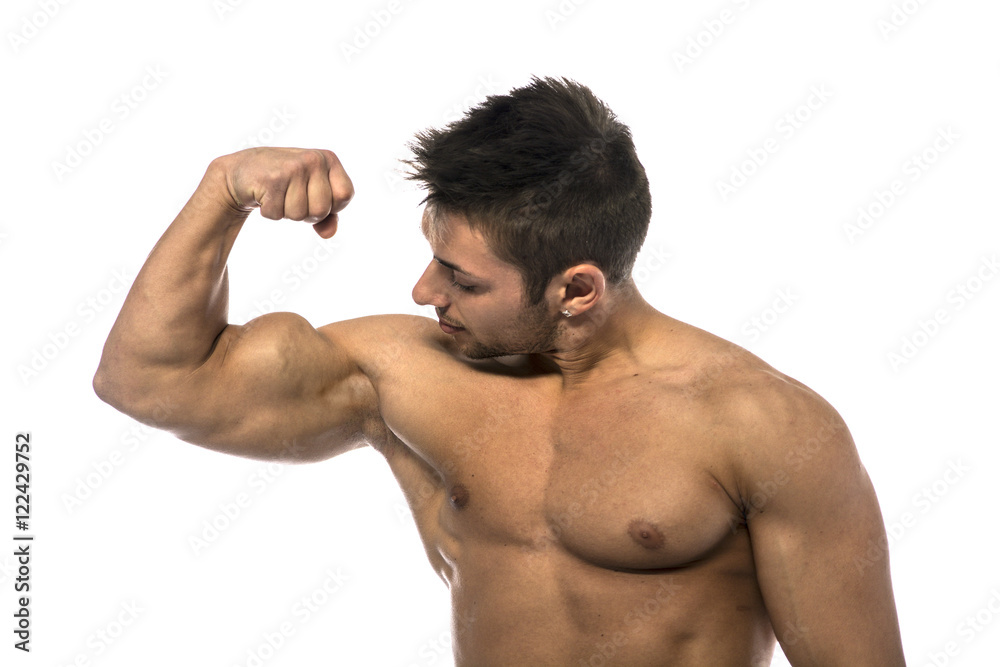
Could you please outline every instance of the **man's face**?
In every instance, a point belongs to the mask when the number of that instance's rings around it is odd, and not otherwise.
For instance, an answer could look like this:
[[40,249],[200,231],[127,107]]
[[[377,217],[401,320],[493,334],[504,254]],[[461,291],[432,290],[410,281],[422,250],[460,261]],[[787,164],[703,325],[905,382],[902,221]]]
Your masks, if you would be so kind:
[[[462,217],[454,215],[442,215],[434,222],[425,209],[422,225],[425,235],[429,237],[434,257],[414,287],[411,295],[417,304],[434,306],[445,332],[453,336],[463,354],[473,359],[553,351],[561,316],[556,312],[551,312],[547,300],[535,306],[525,306],[521,274],[511,265],[497,258],[479,233],[472,231]],[[437,234],[430,233],[433,225]]]

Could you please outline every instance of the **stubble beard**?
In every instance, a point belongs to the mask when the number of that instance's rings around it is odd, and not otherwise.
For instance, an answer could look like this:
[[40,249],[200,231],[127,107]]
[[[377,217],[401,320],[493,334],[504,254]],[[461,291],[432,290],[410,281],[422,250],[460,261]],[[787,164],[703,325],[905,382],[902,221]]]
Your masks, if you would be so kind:
[[462,351],[469,359],[483,359],[507,356],[550,352],[554,350],[559,331],[559,319],[549,314],[545,302],[525,309],[514,325],[498,334],[498,340],[492,342],[474,341],[466,345]]

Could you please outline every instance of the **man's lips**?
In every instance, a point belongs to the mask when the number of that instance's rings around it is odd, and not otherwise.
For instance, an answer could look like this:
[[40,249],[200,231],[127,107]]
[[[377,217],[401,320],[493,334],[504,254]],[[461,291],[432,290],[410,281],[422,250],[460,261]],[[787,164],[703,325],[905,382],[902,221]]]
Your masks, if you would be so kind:
[[464,330],[464,328],[455,326],[447,323],[439,318],[439,324],[443,330],[447,333],[454,333],[459,331]]
[[438,319],[438,324],[440,324],[442,329],[444,329],[445,333],[454,333],[457,331],[461,331],[465,330],[465,327],[461,327],[456,324],[453,324],[447,320],[442,317],[440,311],[437,313]]

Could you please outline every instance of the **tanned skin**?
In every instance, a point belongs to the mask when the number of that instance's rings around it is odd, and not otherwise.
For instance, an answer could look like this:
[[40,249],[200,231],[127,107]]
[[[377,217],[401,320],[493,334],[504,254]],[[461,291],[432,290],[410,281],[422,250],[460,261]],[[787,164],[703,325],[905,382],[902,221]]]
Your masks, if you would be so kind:
[[886,543],[883,522],[873,488],[842,418],[822,397],[737,346],[659,312],[644,301],[632,283],[610,286],[599,268],[583,262],[551,278],[541,306],[526,306],[519,272],[498,258],[460,216],[424,216],[434,257],[412,291],[416,303],[433,305],[444,324],[418,316],[370,316],[315,328],[294,313],[270,313],[241,326],[227,323],[227,257],[252,208],[267,218],[306,221],[325,239],[336,233],[338,214],[354,196],[353,185],[335,154],[325,150],[263,148],[244,151],[213,161],[193,196],[157,244],[136,279],[110,335],[93,385],[100,397],[120,410],[197,445],[239,456],[296,463],[322,460],[368,445],[383,455],[408,500],[431,564],[451,590],[456,665],[494,665],[769,666],[776,640],[795,667],[891,667],[904,664],[887,556],[871,559],[871,546]]

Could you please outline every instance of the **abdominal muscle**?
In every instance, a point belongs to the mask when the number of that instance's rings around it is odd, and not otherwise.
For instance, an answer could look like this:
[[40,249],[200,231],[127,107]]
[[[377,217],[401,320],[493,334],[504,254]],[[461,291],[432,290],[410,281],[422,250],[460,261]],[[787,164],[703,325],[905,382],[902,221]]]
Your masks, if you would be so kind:
[[453,605],[453,641],[457,665],[587,665],[768,666],[775,641],[757,587],[737,544],[746,539],[745,532],[732,536],[732,543],[706,561],[672,569],[622,572],[585,563],[553,542],[539,551],[519,545],[464,543],[457,558],[452,558],[448,569]]
[[[628,666],[756,667],[769,665],[775,640],[756,579],[746,526],[725,520],[725,503],[689,475],[669,486],[677,490],[640,508],[624,482],[602,491],[599,501],[589,505],[585,499],[560,522],[560,504],[552,498],[579,496],[555,492],[549,472],[558,464],[537,465],[508,474],[495,460],[483,468],[461,465],[447,472],[431,468],[409,448],[400,446],[387,458],[406,495],[431,564],[452,591],[454,659],[459,666],[517,665]],[[649,492],[634,497],[650,500]]]
[[[769,666],[775,640],[755,578],[746,528],[728,529],[710,550],[685,563],[670,567],[636,568],[623,560],[618,568],[608,556],[599,565],[588,553],[574,553],[572,541],[533,519],[543,513],[505,511],[501,525],[494,511],[483,512],[467,497],[468,506],[455,505],[464,496],[445,480],[413,509],[416,522],[432,565],[450,588],[453,608],[452,641],[457,666],[520,665],[653,666]],[[406,462],[394,457],[393,468],[408,468]]]

